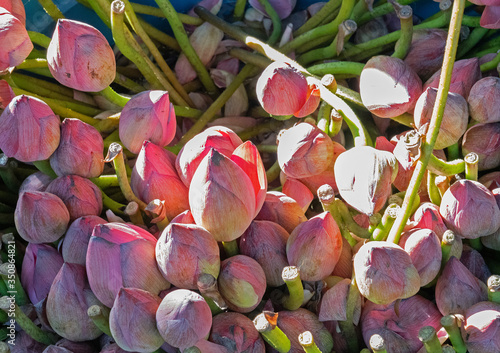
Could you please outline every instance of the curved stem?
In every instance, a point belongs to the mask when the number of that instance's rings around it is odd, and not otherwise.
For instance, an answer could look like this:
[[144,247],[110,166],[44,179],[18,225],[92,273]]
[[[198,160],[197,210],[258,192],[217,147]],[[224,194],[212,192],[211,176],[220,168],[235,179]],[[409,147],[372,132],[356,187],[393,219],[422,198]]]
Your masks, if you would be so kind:
[[494,58],[490,61],[482,64],[480,67],[481,72],[483,72],[496,69],[497,67],[500,63],[500,51],[498,51],[496,57]]
[[300,273],[298,268],[294,266],[288,266],[283,269],[282,273],[282,277],[288,289],[289,294],[284,299],[283,303],[284,308],[291,311],[296,310],[302,306],[304,299],[304,289],[300,277]]
[[441,195],[439,190],[436,185],[435,181],[436,177],[436,174],[432,173],[431,171],[427,171],[427,189],[430,201],[434,204],[438,206],[440,205],[441,201]]
[[350,232],[354,233],[357,237],[368,239],[371,235],[368,229],[362,227],[355,222],[348,208],[344,202],[340,199],[336,199],[335,202],[338,210],[341,216],[344,223]]
[[461,42],[458,48],[457,53],[457,58],[461,58],[466,55],[469,51],[475,47],[479,42],[490,30],[486,28],[481,27],[477,27],[471,32],[468,38]]
[[465,161],[461,159],[450,161],[444,161],[436,157],[435,155],[431,154],[429,158],[428,165],[428,169],[437,175],[448,176],[459,174],[465,171]]
[[277,161],[266,171],[266,175],[268,183],[268,184],[272,182],[278,178],[281,172],[278,161]]
[[120,107],[124,107],[126,103],[130,100],[130,98],[120,95],[109,86],[103,90],[99,92],[98,93],[114,104]]
[[273,7],[268,0],[258,0],[261,5],[263,6],[265,11],[272,21],[273,29],[271,34],[267,42],[271,45],[275,44],[280,37],[282,28],[281,24],[281,20],[276,11]]
[[395,47],[395,51],[392,56],[396,58],[403,59],[405,58],[410,48],[412,40],[413,32],[413,9],[409,6],[402,6],[398,4],[395,6],[396,14],[400,20],[401,28],[401,33],[400,37],[396,43]]
[[316,27],[334,11],[340,7],[343,1],[340,0],[329,0],[324,6],[305,23],[298,29],[293,33],[294,37],[300,36],[302,34]]

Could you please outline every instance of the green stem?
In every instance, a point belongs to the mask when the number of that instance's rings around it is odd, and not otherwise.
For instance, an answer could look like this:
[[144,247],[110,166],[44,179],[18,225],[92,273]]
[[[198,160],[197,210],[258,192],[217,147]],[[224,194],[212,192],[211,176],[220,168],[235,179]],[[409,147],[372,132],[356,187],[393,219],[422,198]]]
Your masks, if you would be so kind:
[[233,15],[236,20],[238,20],[242,19],[244,14],[247,2],[246,0],[236,0]]
[[[9,294],[14,294],[15,300],[18,305],[22,306],[29,303],[29,299],[25,291],[22,286],[19,276],[15,268],[14,264],[10,263],[4,263],[0,265],[0,275],[7,287]],[[10,256],[8,260],[12,259]]]
[[312,333],[310,331],[306,331],[302,333],[301,333],[298,338],[299,342],[303,349],[305,353],[321,353],[321,351],[317,346],[314,340]]
[[95,178],[91,178],[90,180],[101,189],[105,189],[111,187],[118,187],[119,185],[118,179],[116,175],[102,175],[100,176]]
[[443,234],[441,242],[442,260],[441,264],[441,268],[442,270],[450,258],[451,256],[451,251],[454,245],[457,240],[454,232],[450,230],[446,230]]
[[125,88],[135,94],[145,91],[146,89],[145,87],[132,80],[124,75],[117,72],[117,73],[113,82]]
[[93,305],[88,308],[87,313],[89,317],[100,330],[110,337],[113,337],[110,330],[109,321],[110,309],[104,306],[100,305]]
[[342,1],[340,0],[329,0],[324,6],[305,23],[298,29],[293,33],[294,37],[299,36],[306,32],[315,28],[334,11],[338,9],[341,5]]
[[442,349],[441,344],[437,336],[435,327],[429,326],[424,326],[426,327],[421,328],[419,332],[418,336],[420,340],[424,345],[428,353],[442,353]]
[[470,152],[464,157],[465,165],[465,173],[466,179],[470,180],[477,181],[478,177],[478,168],[479,156],[474,152]]
[[328,74],[338,75],[339,74],[351,74],[359,77],[365,65],[362,63],[343,61],[338,61],[336,62],[332,62],[319,64],[308,67],[307,69],[311,74],[321,76]]
[[40,161],[34,161],[33,164],[38,170],[49,176],[53,178],[57,178],[58,177],[50,165],[50,164],[49,160],[42,160]]
[[374,353],[387,353],[385,342],[383,338],[379,334],[375,334],[370,337],[370,339],[369,343]]
[[493,275],[488,278],[487,282],[488,288],[488,300],[496,303],[500,304],[500,276],[498,275]]
[[[133,9],[136,13],[148,15],[157,17],[164,18],[164,14],[159,8],[147,5],[136,3],[131,3]],[[204,22],[200,18],[180,13],[178,13],[179,18],[182,23],[190,25],[199,26]]]
[[49,45],[51,40],[51,38],[41,33],[33,31],[28,31],[28,34],[30,39],[33,43],[38,45],[46,49]]
[[139,21],[151,38],[168,47],[180,53],[181,49],[175,38],[159,30],[144,20],[139,18]]
[[430,201],[434,204],[438,206],[440,205],[441,201],[441,195],[439,190],[436,185],[435,180],[437,175],[429,171],[427,173],[427,189]]
[[103,203],[104,208],[107,209],[111,210],[114,214],[122,216],[125,215],[124,210],[126,207],[126,205],[120,203],[115,201],[112,199],[106,194],[101,190],[102,197]]
[[124,107],[126,103],[130,100],[130,98],[120,95],[109,86],[103,90],[99,92],[97,92],[112,103],[120,107]]
[[281,172],[278,161],[277,161],[266,171],[266,175],[268,183],[268,184],[272,182],[278,178]]
[[241,60],[242,61],[247,64],[251,64],[262,68],[266,68],[268,65],[272,63],[273,62],[269,59],[259,54],[249,52],[249,51],[243,49],[237,48],[229,50],[229,55],[230,55]]
[[448,160],[452,160],[459,159],[460,157],[460,148],[458,142],[448,147],[447,148],[447,154]]
[[[355,19],[359,26],[361,26],[366,23],[375,18],[380,17],[393,11],[393,7],[391,3],[387,2],[387,3],[382,4],[374,8],[373,11],[368,11],[363,14],[359,19]],[[408,5],[418,0],[400,0],[398,4],[404,5]]]
[[434,155],[432,153],[429,157],[428,165],[428,169],[438,175],[449,176],[461,173],[465,171],[465,161],[461,159],[450,161],[445,161],[438,158]]
[[298,268],[294,266],[288,266],[283,269],[282,273],[282,277],[287,287],[289,294],[284,299],[283,303],[284,308],[291,311],[296,310],[302,306],[304,299],[304,291],[301,279],[300,278],[300,273]]
[[345,321],[338,321],[339,326],[343,336],[347,342],[348,350],[350,352],[358,352],[359,350],[358,337],[354,323],[353,324],[355,313],[358,309],[358,302],[360,298],[360,293],[356,282],[354,276],[349,289],[347,300],[346,319]]
[[445,329],[448,334],[448,336],[453,347],[457,353],[467,353],[467,348],[462,337],[458,323],[458,319],[453,315],[446,315],[441,318],[440,323]]
[[399,206],[395,204],[390,204],[385,210],[381,220],[379,224],[373,229],[372,235],[372,239],[376,241],[382,241],[386,239],[388,235],[390,230],[393,225],[400,210]]
[[[272,323],[270,323],[266,317],[266,313],[261,313],[253,320],[255,327],[269,345],[276,350],[281,353],[286,353],[290,351],[291,347],[291,343],[289,339],[283,332],[281,329]],[[268,313],[271,315],[276,315],[278,314],[272,313]]]
[[479,237],[474,239],[468,239],[469,246],[478,251],[482,251],[483,247],[482,243]]
[[489,29],[481,27],[477,27],[471,32],[468,38],[461,42],[458,48],[457,53],[457,58],[461,58],[465,56],[470,50],[474,48],[489,31]]
[[234,256],[239,254],[239,250],[237,241],[236,240],[232,240],[227,242],[223,241],[222,244],[225,253],[227,257],[229,257]]
[[46,59],[44,58],[39,58],[35,59],[29,59],[25,60],[20,64],[16,66],[16,69],[23,69],[42,68],[48,68],[48,64]]
[[0,156],[0,178],[11,192],[18,192],[21,183],[16,176],[10,163],[18,164],[14,161],[9,161],[8,157],[1,153]]
[[230,24],[212,13],[203,7],[199,6],[195,6],[194,10],[197,15],[205,21],[208,22],[221,30],[228,35],[237,40],[244,43],[249,34],[244,31],[240,27]]
[[282,26],[281,25],[281,20],[279,16],[273,7],[268,0],[258,0],[261,5],[263,6],[265,11],[272,21],[273,29],[271,34],[267,42],[271,45],[275,44],[279,39],[281,35]]
[[53,20],[57,22],[59,18],[60,19],[64,19],[65,18],[63,14],[59,9],[54,3],[52,0],[38,0],[40,4],[41,4],[45,11]]
[[319,128],[324,132],[328,134],[329,132],[330,123],[332,108],[331,106],[324,102],[321,102],[320,105],[318,112],[317,121],[316,125]]
[[481,72],[484,72],[496,69],[497,67],[500,63],[500,51],[498,51],[496,56],[492,60],[481,65],[480,68]]
[[346,204],[341,200],[337,199],[335,202],[338,210],[341,216],[344,223],[350,232],[354,233],[357,237],[368,239],[371,235],[368,229],[362,227],[356,223],[351,214]]
[[406,5],[401,7],[398,3],[395,7],[398,18],[399,16],[401,27],[401,33],[400,37],[396,43],[395,47],[395,51],[392,56],[396,58],[403,59],[405,58],[410,48],[412,40],[413,34],[413,11],[411,7]]

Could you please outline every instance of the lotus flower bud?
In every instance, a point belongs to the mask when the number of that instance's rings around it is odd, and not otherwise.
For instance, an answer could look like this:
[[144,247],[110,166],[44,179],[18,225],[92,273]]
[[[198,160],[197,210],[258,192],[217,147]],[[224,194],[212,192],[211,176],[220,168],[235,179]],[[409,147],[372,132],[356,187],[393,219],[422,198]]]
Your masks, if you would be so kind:
[[48,185],[53,180],[53,178],[42,172],[35,172],[27,177],[20,186],[19,190],[19,194],[25,191],[41,191],[41,192],[45,191]]
[[[292,12],[297,2],[296,0],[271,0],[270,3],[273,8],[274,8],[278,15],[282,20],[288,17]],[[263,7],[259,2],[254,0],[250,0],[249,2],[252,7],[256,9],[263,14],[268,15]]]
[[191,180],[201,161],[207,155],[211,148],[215,149],[219,152],[227,157],[230,157],[236,147],[243,143],[241,139],[231,130],[227,128],[218,126],[207,129],[190,140],[186,144],[181,150],[178,155],[175,164],[179,176],[185,185],[189,187]]
[[[351,278],[345,278],[327,290],[322,297],[318,315],[319,321],[347,321],[347,309]],[[358,308],[353,310],[358,314],[356,318],[353,318],[354,324],[357,325],[361,311],[361,295],[358,294],[356,305]]]
[[0,0],[0,7],[2,7],[12,14],[14,16],[24,25],[25,25],[25,21],[26,17],[24,5],[22,1],[20,0]]
[[54,345],[57,347],[63,348],[70,351],[70,352],[77,353],[92,353],[96,351],[96,346],[94,342],[74,342],[67,339],[61,339]]
[[500,188],[500,171],[495,171],[497,172],[491,172],[486,174],[479,178],[479,181],[491,191],[495,189]]
[[[456,143],[465,132],[467,130],[468,114],[467,102],[461,95],[450,92],[447,98],[442,122],[434,148],[440,150]],[[437,97],[437,89],[429,86],[418,99],[414,112],[414,119],[416,127],[419,129],[430,122],[434,105]]]
[[341,196],[348,204],[363,213],[371,215],[381,210],[392,191],[391,186],[397,174],[397,161],[392,153],[384,151],[380,151],[368,146],[358,146],[351,149],[341,154],[335,163],[335,179]]
[[52,193],[59,197],[65,204],[69,212],[71,221],[80,217],[90,215],[100,215],[103,207],[101,190],[88,179],[75,175],[60,176],[50,183],[46,190],[47,192]]
[[208,305],[201,295],[191,291],[183,289],[178,289],[167,294],[163,299],[156,313],[156,319],[158,330],[165,341],[172,346],[182,350],[194,345],[209,334],[212,323],[212,315]]
[[416,352],[422,347],[422,343],[418,338],[418,333],[422,326],[432,326],[438,331],[441,327],[440,323],[441,315],[434,304],[430,301],[418,295],[386,305],[382,305],[368,302],[364,306],[361,318],[361,325],[364,342],[368,345],[372,335],[377,334],[383,337],[386,346],[387,352],[398,353],[409,353]]
[[241,254],[251,257],[261,265],[265,275],[268,286],[277,287],[284,284],[281,274],[283,267],[288,266],[288,262],[286,254],[286,245],[289,235],[287,231],[278,224],[270,221],[253,221],[240,238],[239,245]]
[[481,16],[480,22],[480,26],[484,28],[495,29],[496,29],[500,28],[500,24],[498,18],[499,20],[500,10],[498,4],[498,2],[494,2],[496,5],[485,6],[485,7]]
[[[208,341],[204,339],[201,339],[201,340],[197,342],[195,346],[200,352],[213,353],[230,353],[230,351],[225,347],[221,345]],[[188,353],[187,349],[185,352]]]
[[165,210],[167,218],[171,219],[189,208],[187,187],[181,181],[175,169],[173,161],[175,157],[172,153],[148,141],[144,141],[142,148],[138,156],[132,172],[131,181],[131,186],[134,193],[142,200],[147,203],[157,199],[165,201]]
[[29,37],[24,24],[24,19],[22,20],[18,18],[8,10],[2,7],[0,7],[0,39],[3,44],[0,53],[0,72],[12,67],[16,66],[23,62],[33,49],[33,44]]
[[360,92],[363,103],[369,111],[378,116],[384,118],[392,118],[412,110],[416,102],[422,91],[422,82],[415,72],[401,59],[379,55],[371,58],[365,65],[360,77]]
[[106,39],[96,28],[82,22],[66,19],[59,19],[47,50],[47,62],[52,75],[58,82],[68,87],[78,90],[88,92],[97,92],[102,90],[109,86],[114,80],[116,73],[116,63],[114,53]]
[[479,80],[472,86],[468,99],[469,109],[471,117],[476,121],[482,123],[487,123],[500,122],[500,78],[496,77],[486,77]]
[[100,353],[125,353],[128,352],[122,349],[115,343],[108,343],[101,349]]
[[119,130],[120,139],[126,148],[133,153],[138,154],[140,151],[144,141],[147,140],[161,147],[166,146],[174,139],[177,125],[173,105],[170,101],[168,91],[153,90],[142,92],[132,97],[124,107],[120,115]]
[[175,286],[179,288],[190,289],[197,289],[197,285],[198,277],[202,274],[209,274],[216,278],[219,274],[220,266],[219,248],[213,236],[203,228],[197,225],[187,224],[171,223],[163,231],[156,245],[156,259],[160,271],[167,280]]
[[281,170],[288,176],[294,178],[302,178],[312,176],[323,172],[328,166],[333,156],[334,148],[334,144],[328,135],[315,126],[307,123],[300,123],[289,129],[281,132],[278,141],[278,160]]
[[47,318],[53,330],[59,335],[73,341],[85,341],[92,340],[100,336],[102,332],[87,315],[88,308],[93,305],[101,305],[99,301],[90,289],[86,278],[85,267],[78,264],[64,263],[54,280],[47,298],[46,310],[47,314]]
[[357,283],[361,294],[369,300],[377,304],[388,304],[398,299],[404,299],[412,296],[416,294],[420,287],[420,278],[417,270],[413,264],[410,255],[403,250],[400,246],[386,242],[372,241],[363,245],[358,251],[354,258],[354,269]]
[[346,241],[342,241],[342,248],[341,252],[340,257],[331,275],[340,277],[345,278],[351,278],[353,269],[352,259],[353,255],[351,245]]
[[[490,249],[496,250],[500,250],[500,227],[497,231],[489,235],[481,237],[481,241],[484,246]],[[499,208],[500,210],[500,187],[497,188],[492,190],[492,192]],[[493,184],[490,185],[494,185],[494,182]]]
[[61,125],[61,137],[59,145],[50,158],[50,164],[58,176],[73,174],[88,178],[98,177],[103,172],[104,164],[104,158],[103,154],[104,144],[102,137],[96,128],[77,119],[65,119]]
[[314,198],[314,196],[307,186],[305,186],[302,182],[297,179],[287,178],[284,184],[282,189],[283,193],[295,200],[296,200],[304,212],[308,210],[310,205]]
[[32,191],[34,192],[22,192],[17,203],[14,218],[17,230],[20,236],[28,242],[37,243],[48,243],[53,242],[60,238],[66,231],[70,220],[70,215],[63,201],[58,197],[48,192]]
[[[456,233],[465,238],[472,239],[491,234],[500,228],[500,210],[493,195],[488,189],[478,182],[470,180],[458,180],[443,195],[440,207],[440,213],[447,226]],[[483,219],[488,219],[488,222],[484,222]]]
[[427,79],[441,67],[444,55],[444,51],[446,43],[447,33],[445,30],[437,28],[422,29],[413,30],[412,42],[409,50],[404,60],[405,63],[410,67],[423,79]]
[[148,353],[159,349],[164,342],[156,326],[156,312],[161,302],[161,298],[144,290],[133,288],[121,288],[117,295],[110,313],[109,320],[110,330],[113,338],[120,347],[128,351],[132,351]]
[[21,275],[21,281],[22,285],[29,297],[31,302],[36,305],[37,304],[47,297],[48,294],[53,281],[60,269],[64,261],[62,257],[56,249],[46,244],[40,244],[28,243],[23,261]]
[[187,210],[181,213],[170,221],[170,223],[190,224],[195,224],[194,218],[193,218],[190,210]]
[[302,118],[314,113],[318,107],[321,100],[319,87],[318,87],[313,78],[307,77],[306,79],[308,83],[307,98],[305,104],[301,107],[299,111],[295,112],[294,115],[298,118]]
[[452,257],[446,264],[440,277],[438,278],[435,289],[435,296],[436,304],[439,310],[443,315],[454,314],[459,314],[464,315],[467,308],[479,302],[488,300],[486,285],[478,279],[456,258]]
[[[231,241],[240,237],[251,222],[255,215],[256,207],[256,200],[252,181],[245,172],[237,164],[212,148],[199,165],[194,175],[189,188],[189,202],[191,211],[196,224],[206,229],[214,236],[217,241]],[[220,215],[225,215],[225,222],[220,222]]]
[[421,229],[416,228],[404,233],[400,239],[399,244],[410,256],[412,262],[418,272],[420,279],[420,287],[424,286],[430,283],[438,274],[440,270],[442,257],[441,243],[435,232],[429,229]]
[[96,225],[89,242],[86,261],[86,267],[90,285],[95,294],[104,305],[111,307],[121,287],[132,287],[146,290],[157,296],[161,290],[169,288],[169,284],[163,277],[156,265],[155,252],[156,238],[146,231],[136,226],[117,223],[108,223],[100,225]]
[[492,353],[500,351],[500,336],[497,334],[500,326],[500,304],[486,301],[475,304],[465,310],[465,324],[463,328],[463,336],[469,353]]
[[13,98],[16,96],[9,84],[4,80],[0,80],[0,109],[5,109]]
[[429,202],[425,202],[420,205],[415,212],[413,216],[413,220],[414,224],[413,228],[421,228],[433,230],[440,240],[447,228],[439,212],[439,206],[436,205]]
[[260,336],[251,320],[242,314],[231,312],[224,312],[213,317],[211,334],[210,335],[209,340],[225,347],[231,352],[246,353],[265,353],[265,348],[264,341]]
[[[463,98],[468,99],[469,93],[472,87],[481,77],[481,72],[479,66],[478,58],[472,58],[466,59],[459,60],[454,63],[449,92],[460,94]],[[429,87],[438,88],[441,71],[441,68],[431,76],[425,83],[423,88],[424,92]]]
[[255,220],[265,220],[274,222],[280,225],[289,233],[293,231],[297,225],[307,220],[303,210],[299,204],[295,200],[280,192],[270,191],[266,194],[265,201],[259,213],[255,218]]
[[460,262],[476,277],[485,283],[487,283],[488,278],[491,276],[491,272],[486,264],[484,259],[480,252],[474,249],[469,246],[465,245],[462,254],[460,258]]
[[464,155],[471,152],[475,152],[479,156],[478,170],[485,170],[497,168],[500,164],[500,122],[495,123],[488,123],[475,125],[468,129],[463,137],[462,144],[462,150]]
[[92,215],[81,217],[72,222],[67,230],[63,241],[62,250],[62,256],[65,262],[76,263],[86,266],[86,255],[89,241],[95,226],[99,224],[103,224],[107,223],[105,220],[97,216]]
[[291,266],[296,266],[299,268],[302,280],[309,281],[317,281],[323,279],[332,273],[340,257],[342,249],[342,237],[338,226],[330,213],[324,212],[295,227],[288,239],[286,249],[288,261]]
[[229,308],[234,311],[245,313],[249,312],[256,308],[260,302],[266,290],[266,277],[264,271],[257,261],[245,255],[236,255],[224,260],[221,264],[221,269],[218,280],[219,290],[226,302]]
[[19,95],[12,100],[0,116],[0,124],[2,128],[0,131],[0,148],[7,156],[12,157],[22,162],[30,162],[48,159],[59,145],[60,139],[60,120],[46,103],[36,98],[24,95]]

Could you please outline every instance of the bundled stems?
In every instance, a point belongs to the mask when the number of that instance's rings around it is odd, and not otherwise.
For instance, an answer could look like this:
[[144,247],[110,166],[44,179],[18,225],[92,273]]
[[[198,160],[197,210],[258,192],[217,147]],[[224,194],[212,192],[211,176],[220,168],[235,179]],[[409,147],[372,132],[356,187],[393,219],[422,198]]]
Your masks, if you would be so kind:
[[112,336],[109,325],[109,321],[110,309],[102,305],[93,305],[88,308],[87,313],[89,317],[100,330],[110,337]]
[[419,332],[418,336],[420,340],[423,344],[428,353],[441,353],[442,349],[441,344],[437,336],[436,329],[431,326],[426,326],[421,328]]
[[284,298],[283,305],[286,309],[292,311],[300,308],[303,303],[304,299],[304,292],[302,283],[300,277],[300,272],[298,268],[294,266],[285,266],[282,272],[282,278],[286,285],[288,289],[289,295]]
[[465,165],[465,173],[466,179],[470,180],[477,181],[478,177],[478,163],[479,159],[478,155],[474,152],[470,152],[464,157]]
[[304,352],[309,353],[321,353],[321,351],[317,346],[314,340],[312,333],[309,331],[305,331],[298,336],[298,340],[304,351]]
[[280,353],[287,353],[291,348],[291,343],[289,339],[277,325],[277,313],[269,312],[263,312],[256,317],[253,321],[254,325],[257,330],[262,336],[264,340]]
[[498,275],[493,275],[488,278],[487,282],[488,290],[488,300],[500,304],[500,276]]
[[396,43],[394,52],[392,55],[392,57],[403,59],[405,58],[410,48],[413,34],[413,11],[411,7],[407,5],[403,6],[393,0],[389,2],[391,2],[395,9],[396,14],[400,20],[401,28],[401,33],[400,37]]
[[442,317],[440,321],[441,325],[445,328],[451,343],[453,347],[457,353],[467,353],[467,348],[464,342],[460,331],[458,319],[455,315],[447,315]]
[[474,48],[481,39],[489,32],[489,28],[478,27],[473,30],[467,38],[462,42],[461,42],[459,47],[457,51],[457,58],[461,58],[465,56],[470,50]]
[[321,11],[319,11],[310,18],[309,20],[293,33],[294,37],[299,36],[311,30],[321,24],[323,20],[324,20],[331,14],[341,6],[342,1],[338,0],[329,0],[321,9]]

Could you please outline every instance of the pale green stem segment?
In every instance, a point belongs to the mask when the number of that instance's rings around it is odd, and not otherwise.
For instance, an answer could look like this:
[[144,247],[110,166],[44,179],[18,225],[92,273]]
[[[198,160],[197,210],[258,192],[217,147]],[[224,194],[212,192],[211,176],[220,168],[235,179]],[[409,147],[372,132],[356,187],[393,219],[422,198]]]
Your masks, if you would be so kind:
[[474,152],[470,152],[464,157],[465,165],[465,173],[466,179],[470,180],[477,181],[478,177],[478,168],[479,156]]
[[266,175],[268,183],[270,183],[278,178],[281,172],[281,170],[278,161],[277,161],[266,171]]
[[57,175],[52,168],[50,164],[49,160],[42,160],[38,161],[34,161],[33,164],[38,170],[49,176],[53,178],[57,178],[58,177]]
[[59,18],[60,19],[64,19],[65,18],[63,14],[55,4],[52,0],[38,0],[46,12],[53,20],[57,22]]
[[313,335],[310,331],[306,331],[302,333],[298,336],[298,338],[299,342],[303,349],[305,353],[322,353],[314,341]]
[[296,310],[302,306],[304,299],[304,291],[301,279],[300,278],[300,272],[298,268],[294,266],[286,266],[282,272],[282,277],[287,287],[289,294],[284,298],[283,305],[286,309],[291,311]]
[[124,107],[126,103],[130,100],[130,98],[120,95],[109,86],[103,90],[98,93],[100,94],[114,104],[120,107]]
[[431,202],[438,206],[440,205],[441,201],[441,195],[435,181],[436,179],[436,174],[429,171],[427,171],[427,189],[429,197]]
[[309,20],[293,33],[294,37],[299,36],[306,32],[315,28],[332,13],[336,10],[341,6],[342,2],[341,0],[330,0],[320,9],[322,10],[315,13]]
[[394,1],[393,6],[395,7],[396,13],[400,20],[401,26],[401,33],[400,37],[396,43],[395,47],[395,51],[392,56],[396,58],[403,59],[405,58],[410,48],[412,40],[413,34],[413,9],[409,6],[402,6],[398,3]]
[[289,339],[278,326],[276,326],[277,317],[278,313],[267,312],[263,312],[256,317],[253,321],[255,327],[269,345],[281,353],[287,353],[291,348],[291,343]]
[[233,256],[238,255],[239,251],[238,244],[236,240],[225,242],[224,240],[222,243],[226,256],[229,257]]
[[110,337],[113,337],[110,330],[109,321],[110,309],[104,306],[100,305],[93,305],[88,308],[87,313],[89,317],[100,330]]
[[448,334],[448,336],[453,347],[457,353],[467,353],[467,348],[462,337],[459,326],[459,321],[456,316],[452,315],[447,315],[442,317],[440,321],[441,324],[445,329]]
[[236,20],[238,20],[242,19],[243,15],[244,15],[245,9],[247,2],[246,0],[236,0],[233,15]]
[[33,31],[28,31],[28,34],[30,39],[33,43],[38,45],[46,49],[49,45],[51,40],[51,38],[41,33]]
[[480,67],[481,72],[485,72],[491,70],[495,70],[493,69],[497,68],[500,63],[500,51],[498,51],[497,55],[490,61],[482,64]]
[[419,332],[418,336],[420,340],[424,345],[428,353],[442,353],[442,347],[440,342],[437,336],[436,329],[431,326],[426,326],[421,328]]

